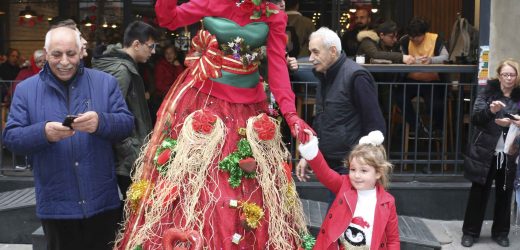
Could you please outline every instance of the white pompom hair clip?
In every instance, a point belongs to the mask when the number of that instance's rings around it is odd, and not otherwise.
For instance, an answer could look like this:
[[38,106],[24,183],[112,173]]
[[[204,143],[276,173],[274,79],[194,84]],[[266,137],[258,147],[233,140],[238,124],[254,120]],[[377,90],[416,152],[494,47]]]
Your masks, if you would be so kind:
[[375,146],[381,145],[383,143],[384,139],[384,137],[381,131],[377,130],[370,132],[368,135],[364,136],[359,140],[359,144],[369,144]]

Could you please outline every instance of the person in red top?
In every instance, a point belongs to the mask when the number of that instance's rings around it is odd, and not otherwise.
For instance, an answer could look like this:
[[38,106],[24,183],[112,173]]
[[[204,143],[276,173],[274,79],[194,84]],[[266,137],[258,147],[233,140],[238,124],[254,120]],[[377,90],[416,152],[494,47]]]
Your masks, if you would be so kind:
[[15,83],[13,84],[12,89],[9,93],[9,96],[12,96],[18,83],[36,74],[42,69],[46,62],[45,55],[43,50],[40,49],[35,51],[34,52],[30,59],[30,66],[21,70],[20,71],[15,79]]
[[169,89],[177,78],[182,72],[184,70],[184,66],[180,63],[177,57],[177,53],[175,47],[171,45],[164,48],[164,58],[161,58],[157,64],[156,64],[154,73],[155,75],[155,82],[156,92],[162,99],[167,93]]
[[303,212],[291,175],[291,169],[285,161],[290,154],[283,143],[277,119],[267,116],[268,110],[267,97],[258,68],[260,60],[267,58],[267,81],[293,136],[306,143],[309,137],[303,130],[312,128],[296,115],[295,98],[290,83],[285,55],[287,15],[274,4],[267,1],[194,0],[178,5],[177,0],[157,0],[155,7],[158,24],[171,30],[198,22],[202,19],[204,29],[192,36],[191,49],[185,59],[186,70],[178,77],[166,95],[157,114],[157,121],[153,131],[137,162],[126,204],[127,218],[116,244],[116,249],[171,249],[177,247],[186,247],[186,240],[205,249],[296,249],[310,242]]
[[348,160],[350,171],[349,175],[340,175],[329,167],[318,148],[318,140],[313,135],[307,144],[300,144],[299,149],[301,154],[309,163],[319,181],[331,191],[336,194],[336,198],[332,204],[318,234],[314,249],[368,249],[375,250],[379,249],[400,250],[398,223],[394,197],[385,190],[388,183],[388,173],[392,167],[391,163],[387,161],[385,149],[382,144],[384,140],[383,134],[379,131],[373,131],[361,138],[358,145],[351,151]]

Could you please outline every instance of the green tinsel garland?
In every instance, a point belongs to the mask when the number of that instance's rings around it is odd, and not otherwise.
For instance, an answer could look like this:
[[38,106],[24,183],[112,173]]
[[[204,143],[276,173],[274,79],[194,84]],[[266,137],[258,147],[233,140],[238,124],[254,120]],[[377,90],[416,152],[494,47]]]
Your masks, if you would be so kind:
[[252,157],[252,151],[248,141],[245,139],[241,139],[237,145],[237,150],[233,152],[223,159],[219,164],[219,168],[224,171],[229,172],[230,176],[228,180],[231,186],[231,187],[235,188],[239,186],[241,182],[242,177],[248,178],[250,179],[255,178],[257,172],[247,173],[239,167],[239,161],[248,157]]
[[175,148],[177,144],[177,140],[176,140],[172,138],[168,137],[163,140],[163,141],[160,146],[157,150],[154,158],[154,162],[159,173],[163,176],[166,174],[167,170],[167,164],[159,165],[157,162],[159,156],[164,150],[169,149],[171,150],[171,154],[170,158],[174,157],[175,155]]
[[316,241],[314,237],[312,235],[308,234],[302,234],[301,239],[302,237],[302,248],[306,250],[312,250],[314,246]]

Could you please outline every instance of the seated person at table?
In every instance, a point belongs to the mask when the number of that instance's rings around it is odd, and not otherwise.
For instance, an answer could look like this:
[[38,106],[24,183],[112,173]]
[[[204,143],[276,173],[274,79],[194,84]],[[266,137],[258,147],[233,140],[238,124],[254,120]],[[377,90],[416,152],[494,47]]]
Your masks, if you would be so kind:
[[412,56],[403,54],[397,46],[397,30],[398,28],[395,22],[391,21],[386,21],[373,30],[360,31],[357,36],[357,39],[360,43],[357,52],[358,55],[365,55],[366,62],[373,63],[371,59],[382,59],[390,61],[393,63],[398,63],[413,64],[416,59]]
[[[431,124],[436,137],[440,137],[442,133],[440,132],[443,126],[444,104],[446,85],[435,85],[429,83],[438,83],[442,80],[437,72],[412,72],[407,74],[405,80],[406,82],[427,83],[429,84],[407,85],[405,89],[403,85],[396,88],[396,100],[402,112],[405,113],[405,120],[410,126],[413,132],[417,126],[415,113],[412,106],[412,98],[418,96],[423,97],[425,105],[433,104],[433,107],[426,107],[427,114],[432,118]],[[415,17],[410,22],[407,29],[408,34],[401,39],[401,49],[403,54],[415,57],[415,64],[440,64],[448,59],[448,53],[441,39],[438,34],[429,32],[429,24],[423,19],[419,17]],[[429,131],[430,127],[429,124],[424,124],[419,117],[419,126],[418,130],[420,136],[433,136]]]

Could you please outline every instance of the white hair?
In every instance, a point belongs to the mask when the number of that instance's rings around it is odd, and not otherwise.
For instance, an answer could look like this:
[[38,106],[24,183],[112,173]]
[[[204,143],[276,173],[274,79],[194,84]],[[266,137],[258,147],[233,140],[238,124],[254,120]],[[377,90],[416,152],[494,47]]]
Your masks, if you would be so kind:
[[79,50],[78,50],[80,53],[82,46],[83,46],[81,42],[80,34],[79,32],[67,27],[60,27],[53,29],[49,30],[46,34],[45,39],[44,49],[48,52],[48,51],[53,33],[54,33],[54,31],[61,29],[67,29],[73,31],[75,35],[74,36],[76,41],[76,45]]
[[342,51],[341,41],[338,35],[333,31],[326,27],[322,27],[317,30],[311,34],[309,39],[311,39],[314,37],[319,37],[323,40],[323,44],[327,49],[333,46],[336,47],[337,51],[340,52]]
[[44,50],[40,49],[39,50],[35,50],[33,54],[34,59],[38,58],[44,55]]

